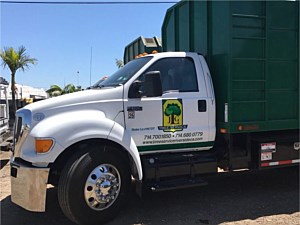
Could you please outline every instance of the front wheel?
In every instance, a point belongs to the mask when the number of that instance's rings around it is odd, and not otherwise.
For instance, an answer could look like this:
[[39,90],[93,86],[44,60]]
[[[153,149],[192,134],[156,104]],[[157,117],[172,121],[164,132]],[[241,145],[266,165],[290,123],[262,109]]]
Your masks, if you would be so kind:
[[107,147],[103,147],[102,149],[93,149],[75,158],[68,163],[62,172],[58,187],[58,196],[60,205],[65,215],[70,219],[78,224],[97,224],[105,222],[113,218],[118,212],[130,184],[130,175],[127,163],[126,162],[123,157]]

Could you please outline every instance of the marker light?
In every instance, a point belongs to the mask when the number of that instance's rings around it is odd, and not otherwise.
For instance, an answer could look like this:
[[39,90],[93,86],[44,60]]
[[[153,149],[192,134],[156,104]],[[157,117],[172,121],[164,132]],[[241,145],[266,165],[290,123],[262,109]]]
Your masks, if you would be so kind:
[[152,53],[153,54],[155,54],[159,52],[157,50],[153,50]]
[[45,153],[49,152],[51,148],[53,145],[53,140],[51,139],[36,139],[35,141],[36,153]]
[[257,130],[259,129],[259,125],[257,124],[251,124],[249,125],[238,125],[237,128],[238,131],[244,131]]
[[221,128],[220,131],[220,133],[224,133],[223,134],[227,133],[227,129],[223,128]]
[[236,128],[240,131],[244,130],[243,129],[243,127],[244,126],[240,125]]

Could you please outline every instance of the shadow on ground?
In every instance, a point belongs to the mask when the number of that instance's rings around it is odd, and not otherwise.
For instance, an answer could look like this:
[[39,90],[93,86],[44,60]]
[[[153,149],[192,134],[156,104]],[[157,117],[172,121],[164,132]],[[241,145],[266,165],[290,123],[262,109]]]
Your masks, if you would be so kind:
[[[241,172],[233,174],[223,174],[206,178],[210,184],[204,187],[156,193],[147,193],[142,200],[132,194],[119,215],[112,221],[106,224],[111,225],[131,225],[135,224],[152,225],[164,224],[169,225],[216,224],[227,222],[249,219],[253,220],[263,216],[283,214],[292,214],[299,211],[299,167],[295,168],[287,168],[272,170],[249,172]],[[47,203],[47,213],[36,213],[28,212],[10,202],[10,197],[5,198],[1,203],[2,216],[1,214],[1,225],[34,225],[38,224],[49,225],[57,225],[61,224],[68,225],[72,224],[64,216],[59,207],[57,199],[57,190],[53,188],[48,190]]]
[[0,169],[2,169],[9,161],[9,159],[6,159],[2,160],[1,158],[0,163]]

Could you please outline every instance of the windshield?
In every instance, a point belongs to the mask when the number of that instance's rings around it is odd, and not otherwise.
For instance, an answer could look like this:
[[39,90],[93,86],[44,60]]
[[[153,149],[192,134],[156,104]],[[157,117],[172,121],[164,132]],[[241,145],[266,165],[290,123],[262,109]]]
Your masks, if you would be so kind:
[[97,86],[93,86],[96,88],[108,87],[123,85],[124,84],[137,72],[147,63],[153,58],[149,56],[148,57],[144,57],[136,59],[127,63],[124,67],[120,69],[112,75],[107,78],[107,79],[100,81],[99,82]]

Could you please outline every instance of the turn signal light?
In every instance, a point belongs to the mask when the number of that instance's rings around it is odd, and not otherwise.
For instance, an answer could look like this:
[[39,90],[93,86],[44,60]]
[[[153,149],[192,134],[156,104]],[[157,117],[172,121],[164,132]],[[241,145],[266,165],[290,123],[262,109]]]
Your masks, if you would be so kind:
[[53,140],[51,139],[36,139],[35,141],[36,153],[45,153],[49,152],[51,148],[53,145]]

